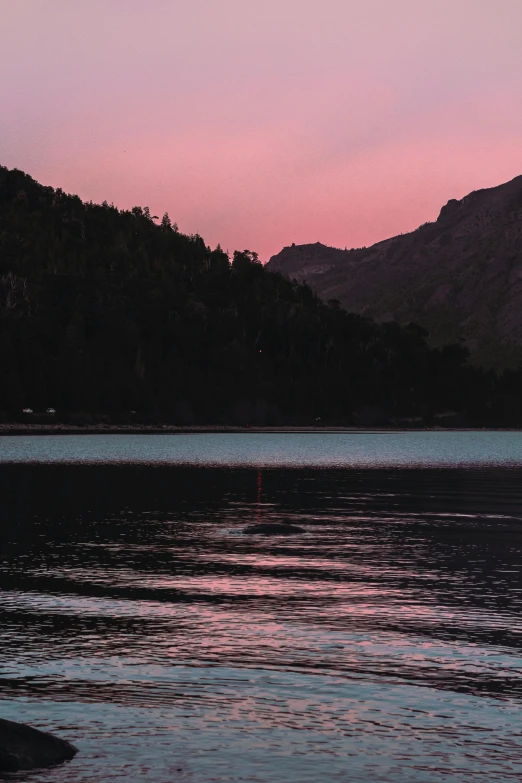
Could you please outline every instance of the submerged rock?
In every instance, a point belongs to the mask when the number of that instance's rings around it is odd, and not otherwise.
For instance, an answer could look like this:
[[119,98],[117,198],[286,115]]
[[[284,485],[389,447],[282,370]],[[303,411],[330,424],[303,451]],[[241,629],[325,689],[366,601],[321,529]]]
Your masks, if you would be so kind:
[[53,735],[33,728],[27,725],[0,719],[0,771],[10,771],[25,770],[47,766],[65,761],[73,758],[78,751],[72,744]]
[[243,533],[248,534],[279,535],[293,535],[306,532],[305,530],[299,526],[288,523],[261,523],[248,526],[243,531]]

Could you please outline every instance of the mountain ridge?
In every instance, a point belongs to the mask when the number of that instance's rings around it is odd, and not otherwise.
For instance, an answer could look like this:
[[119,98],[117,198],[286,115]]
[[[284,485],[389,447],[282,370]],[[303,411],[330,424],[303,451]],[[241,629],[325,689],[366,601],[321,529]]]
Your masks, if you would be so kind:
[[450,199],[441,209],[436,221],[423,224],[414,231],[385,239],[367,248],[343,250],[318,243],[286,247],[268,261],[267,268],[308,284],[325,300],[337,299],[347,310],[382,321],[416,322],[428,330],[431,344],[438,346],[448,342],[462,341],[466,344],[475,363],[500,368],[514,366],[522,360],[522,174],[503,184],[471,192],[460,200]]
[[406,422],[408,426],[460,422],[472,426],[522,424],[521,373],[498,375],[468,365],[466,349],[456,344],[434,349],[427,346],[422,328],[378,323],[323,302],[307,285],[297,284],[261,265],[255,252],[244,250],[228,255],[218,245],[213,251],[199,235],[183,235],[166,212],[158,226],[146,206],[120,210],[106,202],[95,204],[39,183],[23,172],[0,167],[0,421],[47,423],[51,420],[67,425],[126,424],[191,426],[202,425],[310,426],[319,420],[324,424],[370,426]]

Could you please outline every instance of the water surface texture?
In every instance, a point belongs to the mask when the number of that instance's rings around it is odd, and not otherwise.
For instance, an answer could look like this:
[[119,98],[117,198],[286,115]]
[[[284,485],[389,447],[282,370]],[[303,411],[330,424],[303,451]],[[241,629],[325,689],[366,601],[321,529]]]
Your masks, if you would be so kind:
[[[32,464],[21,464],[23,447],[15,444],[2,452],[5,461],[17,450],[18,463],[0,465],[0,717],[25,721],[73,740],[81,753],[68,765],[14,777],[41,783],[112,783],[118,781],[295,783],[325,781],[407,783],[519,781],[522,777],[522,460],[516,458],[522,438],[516,433],[475,433],[489,437],[489,465],[480,446],[466,468],[457,456],[452,467],[421,467],[416,459],[382,467],[303,466],[301,445],[293,467],[253,467],[261,436],[205,436],[225,439],[224,451],[251,449],[247,467],[226,466],[99,464],[58,464],[56,454],[79,455],[85,443],[93,460],[99,436],[23,438]],[[296,521],[306,532],[290,539],[243,535],[242,531],[252,521]],[[397,454],[418,450],[417,434],[399,435],[385,447]],[[271,443],[292,463],[287,437],[273,435]],[[116,436],[109,446],[115,462],[119,442],[128,463],[127,436]],[[52,464],[33,464],[40,451],[55,455]],[[202,436],[180,436],[195,443],[182,447],[196,454]],[[374,456],[376,435],[359,436]],[[449,438],[454,455],[472,450]],[[151,436],[142,436],[149,463]],[[133,436],[132,452],[139,452],[139,436]],[[322,457],[331,455],[329,435]],[[313,459],[322,452],[317,441]]]
[[188,434],[110,435],[0,436],[0,462],[175,464],[269,467],[343,466],[362,467],[412,467],[484,465],[522,465],[522,434],[517,432],[471,431],[419,431],[415,432],[341,432],[238,433],[226,434],[208,433]]

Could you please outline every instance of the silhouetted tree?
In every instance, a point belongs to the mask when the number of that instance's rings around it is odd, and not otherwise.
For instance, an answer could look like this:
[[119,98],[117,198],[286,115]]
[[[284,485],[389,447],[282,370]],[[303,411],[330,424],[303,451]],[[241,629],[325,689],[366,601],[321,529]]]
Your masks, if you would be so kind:
[[381,324],[345,312],[336,299],[324,304],[310,288],[263,268],[255,251],[234,251],[232,261],[219,245],[212,251],[199,235],[184,236],[165,212],[160,225],[155,225],[147,207],[121,211],[109,204],[96,205],[39,184],[21,171],[0,168],[0,410],[6,418],[28,405],[37,410],[49,406],[90,417],[104,413],[116,420],[127,420],[130,409],[137,412],[134,420],[179,422],[308,423],[320,416],[323,422],[388,421],[402,417],[420,417],[429,424],[438,412],[453,411],[467,422],[520,422],[522,406],[522,369],[500,377],[469,366],[465,350],[459,345],[433,350],[426,345],[426,332],[415,325]]

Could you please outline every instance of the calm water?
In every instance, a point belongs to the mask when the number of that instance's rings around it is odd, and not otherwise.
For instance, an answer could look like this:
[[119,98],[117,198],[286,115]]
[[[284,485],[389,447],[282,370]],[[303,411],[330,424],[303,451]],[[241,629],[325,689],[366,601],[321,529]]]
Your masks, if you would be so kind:
[[[64,766],[11,778],[50,783],[255,781],[261,783],[348,781],[352,783],[499,783],[522,779],[522,433],[238,435],[0,437],[0,717],[26,721],[70,738],[82,751]],[[307,532],[287,540],[243,535],[247,523],[290,519]]]
[[306,433],[218,434],[210,433],[166,435],[81,435],[0,437],[0,462],[74,463],[185,464],[209,466],[296,467],[421,467],[483,465],[522,465],[522,435],[518,432],[471,431],[467,432],[419,432],[388,433]]

